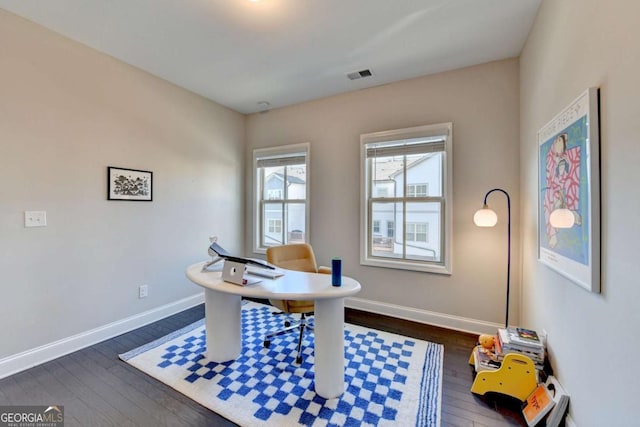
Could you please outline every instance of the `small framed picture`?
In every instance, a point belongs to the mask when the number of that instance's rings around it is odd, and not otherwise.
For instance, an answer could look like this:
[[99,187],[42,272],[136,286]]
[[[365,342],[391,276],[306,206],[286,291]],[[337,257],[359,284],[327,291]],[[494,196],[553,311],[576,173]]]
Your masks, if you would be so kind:
[[107,175],[108,187],[108,200],[143,201],[152,201],[152,183],[153,173],[150,171],[146,171],[122,168],[114,167],[109,166]]

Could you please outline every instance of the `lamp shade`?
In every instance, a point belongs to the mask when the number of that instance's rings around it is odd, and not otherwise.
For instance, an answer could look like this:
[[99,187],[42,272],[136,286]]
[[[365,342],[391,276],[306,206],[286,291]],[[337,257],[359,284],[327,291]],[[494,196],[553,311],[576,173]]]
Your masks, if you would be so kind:
[[474,215],[474,221],[475,225],[482,227],[492,227],[496,225],[497,221],[497,214],[493,210],[489,208],[485,205],[483,208],[478,210]]
[[549,218],[549,222],[553,228],[571,228],[575,223],[575,217],[573,213],[568,209],[564,208],[560,208],[553,211]]

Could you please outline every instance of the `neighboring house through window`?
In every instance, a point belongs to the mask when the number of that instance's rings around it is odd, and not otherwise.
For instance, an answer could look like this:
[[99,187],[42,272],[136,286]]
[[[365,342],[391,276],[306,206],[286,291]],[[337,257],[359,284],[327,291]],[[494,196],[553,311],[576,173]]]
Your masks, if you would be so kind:
[[428,242],[428,223],[406,223],[406,240],[409,242]]
[[392,238],[395,236],[395,222],[393,221],[387,221],[387,237]]
[[281,233],[282,231],[282,220],[280,219],[268,219],[268,228],[267,232],[270,234],[277,233]]
[[282,200],[283,198],[283,193],[282,189],[267,189],[267,199],[270,200]]
[[254,225],[254,252],[264,253],[267,247],[291,243],[301,243],[308,242],[309,219],[308,203],[309,199],[308,182],[309,143],[253,150],[254,175],[254,207],[253,211]]
[[[362,160],[362,182],[361,249],[361,264],[394,268],[450,274],[451,267],[452,185],[452,123],[444,123],[361,135]],[[380,230],[383,224],[387,230]]]
[[408,184],[407,187],[407,197],[427,197],[428,195],[428,186],[427,182],[422,184]]

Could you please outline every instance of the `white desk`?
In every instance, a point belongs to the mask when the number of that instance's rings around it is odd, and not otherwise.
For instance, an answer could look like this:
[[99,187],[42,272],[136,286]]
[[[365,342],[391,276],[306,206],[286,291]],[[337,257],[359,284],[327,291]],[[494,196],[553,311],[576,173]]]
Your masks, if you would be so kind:
[[265,299],[307,300],[315,300],[314,323],[315,351],[315,387],[317,394],[326,399],[336,398],[344,392],[344,298],[358,293],[362,287],[357,281],[348,277],[342,276],[342,287],[331,286],[331,275],[310,273],[287,270],[285,275],[275,279],[261,278],[261,282],[247,286],[241,286],[222,281],[220,271],[202,271],[202,266],[206,263],[202,262],[188,267],[186,273],[188,278],[205,289],[206,358],[216,362],[222,362],[235,359],[240,355],[242,346],[241,317],[241,296]]

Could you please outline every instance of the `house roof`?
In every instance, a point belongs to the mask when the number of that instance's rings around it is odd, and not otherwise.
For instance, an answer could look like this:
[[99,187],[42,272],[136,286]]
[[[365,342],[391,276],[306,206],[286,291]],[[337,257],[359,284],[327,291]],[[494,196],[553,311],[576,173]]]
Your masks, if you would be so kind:
[[[305,184],[306,182],[305,180],[297,176],[288,173],[287,178],[288,183],[295,184]],[[277,172],[269,175],[267,178],[268,179],[271,177],[275,177],[281,180],[281,181],[284,180],[284,174],[279,172]]]

